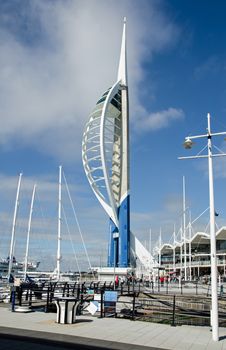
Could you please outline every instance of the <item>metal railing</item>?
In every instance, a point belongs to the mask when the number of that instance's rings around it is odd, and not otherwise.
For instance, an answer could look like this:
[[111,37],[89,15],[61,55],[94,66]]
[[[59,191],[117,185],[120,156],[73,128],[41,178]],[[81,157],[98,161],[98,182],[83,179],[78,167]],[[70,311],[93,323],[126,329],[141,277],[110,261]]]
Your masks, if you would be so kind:
[[[56,306],[54,301],[60,296],[74,296],[79,302],[78,313],[82,313],[87,302],[93,301],[96,295],[100,295],[99,299],[100,309],[95,315],[99,317],[106,317],[111,316],[128,318],[134,320],[165,323],[174,326],[182,324],[195,325],[210,325],[210,299],[209,294],[210,290],[209,285],[205,285],[198,283],[183,283],[179,286],[175,284],[172,287],[170,283],[154,285],[153,283],[144,283],[132,281],[128,283],[122,283],[118,285],[116,290],[118,299],[115,305],[111,309],[109,314],[104,298],[105,291],[114,291],[113,283],[103,283],[97,282],[85,283],[45,283],[41,285],[31,284],[23,284],[19,287],[13,288],[11,293],[12,311],[18,306],[27,306],[33,309],[40,308],[46,312],[56,312]],[[222,287],[219,291],[219,300],[224,300],[219,306],[219,322],[222,326],[226,325],[226,304]],[[190,287],[190,294],[186,292]],[[178,294],[175,293],[175,288],[177,288]]]

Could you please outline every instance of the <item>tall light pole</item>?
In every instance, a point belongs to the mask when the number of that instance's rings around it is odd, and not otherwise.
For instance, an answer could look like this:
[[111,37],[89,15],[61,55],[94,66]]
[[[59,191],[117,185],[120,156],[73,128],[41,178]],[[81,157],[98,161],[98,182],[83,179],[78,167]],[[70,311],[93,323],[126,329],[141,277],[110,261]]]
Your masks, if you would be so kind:
[[212,136],[226,135],[226,132],[215,133],[211,133],[210,119],[210,115],[208,112],[207,117],[208,124],[207,129],[207,134],[187,137],[185,139],[184,145],[185,149],[191,149],[193,145],[192,139],[207,138],[208,155],[200,155],[188,157],[179,157],[179,159],[189,159],[204,158],[208,158],[209,185],[209,202],[210,224],[210,233],[211,255],[211,302],[212,308],[211,313],[212,335],[212,339],[215,341],[219,341],[218,309],[217,280],[217,266],[216,245],[215,222],[214,194],[213,175],[213,157],[226,156],[224,153],[216,154],[212,153]]
[[184,278],[186,282],[187,280],[187,258],[186,235],[186,210],[185,187],[185,176],[183,176],[183,226],[184,250]]
[[61,214],[62,204],[62,166],[59,166],[59,181],[58,200],[58,236],[57,243],[58,241],[57,248],[57,279],[59,282],[61,270],[61,258],[62,260],[61,253],[61,228],[62,218]]

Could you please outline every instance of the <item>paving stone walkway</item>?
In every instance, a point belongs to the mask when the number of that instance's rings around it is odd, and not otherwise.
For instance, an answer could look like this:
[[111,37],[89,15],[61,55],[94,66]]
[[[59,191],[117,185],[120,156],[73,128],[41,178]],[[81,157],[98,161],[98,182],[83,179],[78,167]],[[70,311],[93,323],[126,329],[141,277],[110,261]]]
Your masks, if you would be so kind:
[[[220,328],[220,342],[212,342],[212,336],[210,327],[182,326],[172,327],[168,325],[164,325],[146,322],[125,320],[125,319],[106,318],[102,319],[88,315],[77,316],[76,323],[69,325],[57,324],[55,321],[57,315],[53,313],[35,312],[26,313],[12,312],[6,307],[0,307],[0,337],[5,340],[1,345],[1,349],[22,350],[27,348],[23,346],[15,348],[12,343],[15,340],[25,342],[24,344],[31,342],[42,344],[39,350],[52,350],[52,347],[57,343],[57,348],[63,349],[70,348],[72,344],[74,349],[138,349],[150,349],[201,350],[216,350],[214,349],[226,350],[226,328]],[[10,346],[9,339],[11,339],[11,348]],[[37,350],[33,346],[32,350]],[[3,349],[2,345],[6,346]]]

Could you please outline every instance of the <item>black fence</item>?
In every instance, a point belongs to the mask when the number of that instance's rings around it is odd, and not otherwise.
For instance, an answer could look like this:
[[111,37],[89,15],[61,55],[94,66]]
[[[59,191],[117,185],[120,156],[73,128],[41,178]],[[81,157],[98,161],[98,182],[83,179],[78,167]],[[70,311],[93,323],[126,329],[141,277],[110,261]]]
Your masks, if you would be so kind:
[[[78,300],[79,306],[77,310],[78,314],[85,313],[87,305],[91,302],[95,300],[95,296],[99,295],[98,300],[98,310],[95,315],[98,317],[118,317],[149,322],[156,322],[176,326],[184,324],[189,325],[210,325],[210,315],[211,299],[207,294],[204,296],[198,294],[198,286],[194,289],[195,293],[192,295],[184,295],[182,286],[182,293],[177,295],[171,295],[170,289],[165,286],[165,295],[160,293],[153,288],[142,283],[122,283],[115,287],[112,283],[103,283],[97,282],[85,283],[74,283],[46,282],[41,284],[23,284],[18,287],[12,287],[11,298],[12,306],[12,310],[19,306],[27,306],[33,310],[37,309],[41,309],[46,312],[56,312],[55,300],[59,297],[73,297]],[[220,326],[226,326],[226,300],[222,295],[219,299],[219,322]],[[106,304],[104,296],[106,291],[113,291],[117,293],[117,303]]]
[[[124,317],[132,320],[136,320],[166,324],[173,326],[185,325],[189,325],[210,326],[210,318],[211,298],[207,297],[189,297],[191,298],[172,295],[159,295],[144,293],[140,296],[135,293],[130,298],[125,299],[121,296],[117,303],[117,317]],[[226,326],[226,299],[221,298],[219,305],[219,326]]]
[[[108,283],[106,282],[102,283],[98,282],[82,283],[73,282],[75,283],[61,282],[45,282],[41,284],[31,283],[22,283],[19,287],[11,286],[11,293],[10,302],[13,302],[13,307],[22,306],[27,306],[33,309],[40,308],[44,309],[45,312],[56,311],[55,300],[59,297],[74,297],[80,302],[81,306],[86,302],[92,300],[94,294],[100,294],[107,290],[112,291],[115,287],[112,282]],[[132,289],[132,286],[127,286],[126,291],[127,293],[135,289]],[[122,293],[125,293],[125,288],[120,287],[118,290]]]
[[[211,294],[211,282],[203,283],[199,281],[181,281],[181,283],[177,282],[179,281],[174,282],[170,282],[167,280],[163,282],[160,282],[159,280],[155,282],[149,281],[142,283],[143,287],[143,290],[145,286],[152,294],[158,294],[185,295],[190,295],[188,294],[199,295],[210,296]],[[221,283],[222,284],[218,284],[218,295],[221,296],[225,295],[226,290],[225,289],[223,284]]]

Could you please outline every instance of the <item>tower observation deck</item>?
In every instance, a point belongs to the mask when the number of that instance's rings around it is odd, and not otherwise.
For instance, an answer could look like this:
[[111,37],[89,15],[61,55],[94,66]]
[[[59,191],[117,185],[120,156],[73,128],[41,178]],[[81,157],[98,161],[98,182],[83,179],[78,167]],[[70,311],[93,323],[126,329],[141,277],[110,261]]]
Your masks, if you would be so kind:
[[126,44],[126,20],[124,20],[121,49],[117,80],[111,87],[106,90],[97,102],[95,107],[91,114],[83,135],[82,152],[83,165],[86,175],[91,187],[100,203],[110,218],[109,233],[108,266],[126,267],[130,267],[130,206],[129,183],[129,119],[128,96],[127,73]]

